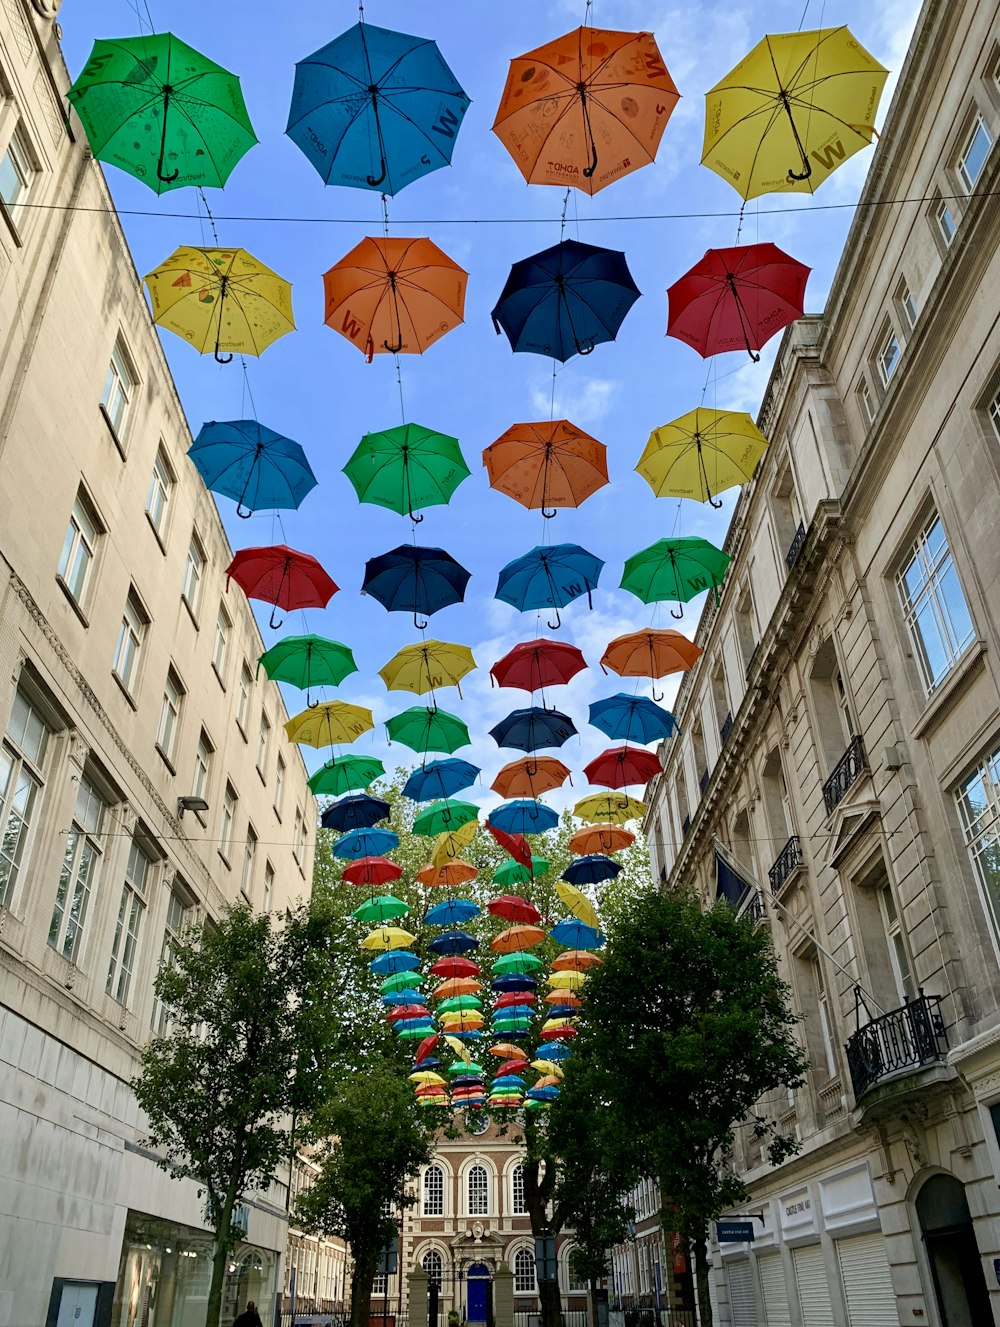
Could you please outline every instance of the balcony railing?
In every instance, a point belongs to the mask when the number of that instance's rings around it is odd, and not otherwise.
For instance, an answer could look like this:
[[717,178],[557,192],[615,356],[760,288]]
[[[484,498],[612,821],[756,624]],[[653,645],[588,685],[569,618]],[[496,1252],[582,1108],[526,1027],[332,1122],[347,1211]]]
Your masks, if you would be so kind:
[[740,905],[738,911],[741,916],[748,917],[756,924],[764,921],[764,911],[759,890],[756,888],[749,890]]
[[723,745],[728,738],[733,726],[733,718],[731,712],[728,712],[724,720],[720,729],[720,735]]
[[824,797],[827,814],[831,813],[842,800],[850,788],[867,768],[867,761],[861,736],[854,736],[844,754],[823,786]]
[[772,894],[778,894],[783,884],[800,865],[804,864],[799,836],[792,835],[782,849],[768,873]]
[[704,794],[708,786],[710,779],[710,774],[707,766],[702,772],[699,779],[699,786],[702,794]]
[[949,1047],[939,997],[925,997],[922,990],[917,998],[859,1028],[846,1044],[846,1052],[856,1102],[879,1081],[906,1070],[914,1070],[944,1058]]
[[791,571],[801,552],[806,540],[806,530],[801,520],[790,546],[786,554],[786,562],[789,573]]

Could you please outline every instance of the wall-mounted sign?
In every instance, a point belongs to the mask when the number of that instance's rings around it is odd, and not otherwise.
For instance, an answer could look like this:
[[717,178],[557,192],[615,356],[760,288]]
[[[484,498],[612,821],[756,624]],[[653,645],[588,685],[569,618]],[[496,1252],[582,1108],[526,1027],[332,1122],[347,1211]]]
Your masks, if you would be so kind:
[[736,1242],[752,1242],[754,1238],[754,1227],[752,1221],[733,1220],[721,1220],[716,1222],[716,1236],[719,1243]]

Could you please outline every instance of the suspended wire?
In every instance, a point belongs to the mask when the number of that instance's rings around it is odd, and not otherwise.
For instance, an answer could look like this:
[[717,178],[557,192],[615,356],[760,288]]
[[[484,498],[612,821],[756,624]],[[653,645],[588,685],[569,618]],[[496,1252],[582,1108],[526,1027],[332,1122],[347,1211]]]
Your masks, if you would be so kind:
[[214,243],[217,247],[219,244],[219,238],[214,218],[210,209],[204,189],[199,186],[197,191],[210,225]]

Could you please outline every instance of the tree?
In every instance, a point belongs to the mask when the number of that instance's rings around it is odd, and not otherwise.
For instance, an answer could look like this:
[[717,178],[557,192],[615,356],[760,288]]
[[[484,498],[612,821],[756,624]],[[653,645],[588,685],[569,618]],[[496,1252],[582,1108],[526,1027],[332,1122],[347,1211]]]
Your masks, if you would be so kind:
[[807,1064],[791,1029],[796,1021],[788,1006],[788,988],[779,976],[769,935],[723,901],[704,911],[692,895],[648,893],[626,904],[613,927],[604,963],[588,980],[587,1016],[576,1040],[577,1056],[567,1064],[567,1084],[584,1075],[611,1114],[619,1135],[626,1137],[642,1172],[658,1177],[665,1207],[660,1217],[683,1236],[694,1250],[701,1321],[711,1324],[706,1245],[709,1223],[727,1208],[746,1199],[746,1189],[730,1163],[736,1125],[747,1120],[756,1137],[766,1140],[773,1164],[795,1151],[795,1141],[780,1134],[762,1101],[768,1093],[800,1086]]

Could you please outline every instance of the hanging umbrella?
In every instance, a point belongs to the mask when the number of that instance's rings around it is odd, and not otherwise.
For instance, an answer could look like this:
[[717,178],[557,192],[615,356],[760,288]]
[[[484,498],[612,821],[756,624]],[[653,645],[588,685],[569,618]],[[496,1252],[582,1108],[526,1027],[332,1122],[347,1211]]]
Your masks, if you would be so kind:
[[431,966],[430,971],[433,975],[450,978],[478,975],[480,970],[478,964],[471,960],[459,957],[448,957],[439,959]]
[[485,827],[500,846],[517,862],[530,869],[534,861],[528,841],[522,834],[510,834],[491,824],[487,821]]
[[[425,1038],[418,1047],[415,1056],[414,1064],[419,1064],[429,1059],[431,1054],[438,1045],[441,1039],[440,1034],[434,1034]],[[435,1060],[435,1064],[440,1062]]]
[[445,997],[437,1006],[439,1014],[447,1014],[457,1012],[480,1012],[484,1006],[482,1000],[473,994],[464,994]]
[[444,687],[456,686],[461,697],[461,679],[477,667],[472,652],[467,646],[435,640],[426,640],[400,649],[378,672],[388,690],[407,690],[419,695]]
[[386,1011],[394,1011],[407,1005],[420,1004],[424,998],[416,988],[401,988],[381,995],[381,1002]]
[[229,362],[234,354],[258,356],[273,342],[294,329],[290,284],[242,248],[181,246],[162,264],[144,277],[151,299],[154,322],[192,344],[202,354],[213,353],[219,363]]
[[388,801],[365,794],[351,794],[330,805],[321,815],[321,828],[337,831],[341,833],[354,829],[367,829],[388,818],[392,809]]
[[358,671],[351,649],[341,643],[315,635],[286,636],[260,656],[257,663],[271,680],[285,682],[307,691],[307,703],[311,703],[308,694],[313,686],[337,686],[351,673]]
[[422,1085],[435,1084],[445,1084],[446,1080],[438,1074],[430,1070],[425,1070],[412,1073],[408,1076],[408,1080]]
[[609,822],[615,825],[623,825],[632,820],[641,820],[645,814],[646,808],[645,803],[619,793],[592,794],[580,801],[573,807],[572,814],[577,817],[594,823]]
[[559,823],[559,816],[556,811],[533,799],[520,799],[504,804],[490,812],[489,821],[507,833],[531,834],[544,832],[557,827]]
[[657,755],[641,747],[622,746],[605,750],[585,766],[584,772],[589,782],[596,785],[617,789],[635,784],[646,784],[663,771]]
[[530,1067],[546,1075],[550,1075],[556,1078],[563,1078],[564,1072],[560,1066],[552,1060],[542,1058],[532,1061]]
[[477,805],[467,802],[447,799],[428,806],[413,822],[412,832],[419,835],[434,835],[455,828],[459,828],[473,820],[478,818],[479,810]]
[[600,920],[595,908],[587,896],[576,886],[563,880],[558,880],[555,885],[556,892],[560,898],[575,918],[596,931],[600,930]]
[[425,801],[449,797],[474,783],[480,772],[479,768],[459,758],[449,758],[431,761],[415,770],[408,778],[403,788],[403,795],[414,801]]
[[514,923],[533,924],[541,920],[541,914],[534,904],[517,895],[505,894],[489,901],[486,905],[487,910],[493,915]]
[[475,878],[478,872],[476,867],[469,863],[457,859],[438,867],[431,865],[423,867],[416,875],[417,882],[428,888],[454,888]]
[[383,926],[373,931],[360,942],[360,948],[374,950],[392,950],[403,949],[414,942],[415,937],[401,928]]
[[506,334],[514,352],[538,353],[564,362],[576,354],[590,354],[598,344],[614,340],[627,313],[640,295],[622,252],[565,239],[557,245],[514,264],[492,314],[495,331]]
[[611,738],[644,744],[665,739],[681,729],[671,712],[661,707],[645,696],[618,693],[613,696],[591,703],[589,710],[589,723]]
[[594,949],[602,947],[605,942],[605,938],[596,927],[579,920],[558,922],[550,931],[550,937],[558,943],[580,949]]
[[205,423],[187,453],[208,489],[237,501],[237,516],[247,518],[258,510],[297,509],[306,495],[316,486],[317,481],[300,444],[252,420]]
[[384,431],[365,435],[343,469],[362,503],[377,505],[410,517],[415,524],[424,519],[414,513],[424,507],[447,504],[457,487],[470,473],[461,452],[457,439],[415,424],[406,424]]
[[386,1019],[391,1025],[403,1020],[407,1021],[424,1018],[430,1018],[430,1012],[423,1004],[414,1004],[404,1005],[390,1009],[386,1015]]
[[544,1051],[545,1057],[550,1060],[554,1060],[558,1062],[564,1061],[572,1057],[573,1052],[570,1046],[557,1040],[551,1041],[545,1046]]
[[546,984],[554,989],[577,991],[585,984],[586,978],[583,972],[572,970],[563,970],[554,972],[546,978]]
[[531,692],[549,686],[566,684],[579,672],[587,668],[586,661],[578,647],[567,643],[541,638],[518,644],[491,667],[490,676],[500,687],[513,687]]
[[382,28],[361,21],[297,64],[286,133],[304,153],[326,184],[373,190],[392,196],[421,176],[450,164],[456,136],[469,102],[434,41]]
[[649,628],[617,637],[610,642],[600,662],[603,672],[609,669],[619,675],[657,678],[679,671],[690,669],[702,654],[702,648],[677,631]]
[[459,829],[438,836],[435,842],[431,858],[431,864],[436,867],[445,865],[458,859],[462,850],[470,845],[479,829],[479,821],[470,821]]
[[471,977],[454,977],[442,982],[432,993],[432,999],[445,999],[458,995],[475,994],[482,990],[483,983]]
[[417,989],[423,984],[424,978],[417,972],[412,971],[408,972],[399,972],[391,974],[379,983],[379,990],[383,995],[408,989]]
[[367,237],[324,274],[326,324],[357,347],[370,363],[376,353],[420,353],[463,321],[467,273],[427,238]]
[[[731,557],[702,537],[687,537],[662,539],[626,560],[620,585],[647,604],[672,599],[682,603],[711,588],[715,590],[716,599]],[[671,609],[671,616],[681,618],[684,612]]]
[[489,1048],[489,1053],[503,1060],[511,1059],[518,1060],[523,1059],[523,1055],[519,1047],[509,1043],[500,1042]]
[[[234,579],[249,598],[256,598],[287,611],[312,607],[323,608],[338,590],[337,586],[315,558],[284,545],[241,549],[236,553],[226,570],[227,582]],[[278,627],[272,611],[269,626]]]
[[679,96],[651,32],[616,31],[583,26],[512,60],[493,129],[510,153],[528,183],[573,186],[590,194],[654,160],[662,133]]
[[571,852],[584,856],[596,853],[604,854],[621,851],[629,847],[635,840],[635,835],[619,825],[611,823],[597,823],[585,826],[574,833],[569,840],[567,846]]
[[568,950],[557,956],[552,963],[552,968],[556,971],[572,971],[583,972],[600,965],[604,962],[599,956],[589,951],[581,950]]
[[369,967],[371,972],[377,975],[384,975],[407,971],[414,971],[420,968],[420,961],[415,954],[403,951],[396,951],[391,953],[385,953],[370,962]]
[[729,248],[707,250],[703,258],[668,289],[669,310],[667,334],[687,343],[703,357],[745,348],[755,362],[761,358],[757,352],[775,333],[802,316],[805,289],[810,270],[770,242]]
[[289,719],[284,725],[289,741],[318,748],[332,745],[353,743],[359,737],[374,727],[372,711],[364,707],[341,701],[331,701],[314,705]]
[[605,445],[566,420],[515,424],[483,451],[482,456],[492,488],[505,494],[529,509],[541,509],[545,518],[555,517],[557,508],[577,508],[594,492],[609,483]]
[[376,758],[349,754],[338,756],[327,762],[309,778],[308,785],[311,791],[317,794],[327,794],[338,796],[348,792],[367,788],[371,783],[385,773],[384,764]]
[[572,992],[560,991],[552,991],[544,997],[545,1003],[562,1008],[578,1009],[583,1007],[584,1002],[579,996]]
[[389,859],[379,856],[367,856],[354,861],[342,873],[341,879],[350,884],[361,887],[380,888],[400,878],[403,874],[403,868]]
[[371,595],[389,611],[413,612],[415,625],[421,630],[428,624],[419,622],[417,614],[430,615],[462,600],[471,574],[443,549],[403,545],[366,563],[362,593]]
[[419,753],[434,751],[454,752],[458,748],[470,744],[471,738],[466,724],[458,717],[446,711],[415,706],[389,719],[385,725],[389,741],[397,741]]
[[564,763],[553,757],[529,756],[509,763],[502,767],[490,787],[504,797],[517,797],[524,796],[534,798],[545,792],[562,786],[570,776],[570,770]]
[[530,707],[514,711],[488,731],[498,746],[515,748],[532,753],[539,748],[561,746],[578,731],[568,715],[555,710]]
[[692,498],[720,509],[722,503],[715,495],[727,489],[750,481],[769,444],[748,413],[719,410],[699,407],[652,432],[635,469],[650,486],[657,497]]
[[453,930],[434,937],[428,944],[428,948],[437,955],[460,955],[478,948],[478,941],[472,936],[460,930]]
[[[494,975],[501,975],[505,973],[529,973],[537,970],[544,966],[544,961],[536,955],[526,951],[517,951],[501,956],[493,962],[492,970]],[[495,915],[507,916],[509,920],[523,922],[540,920],[535,909],[536,914],[533,919],[527,915],[512,917],[507,914],[496,913]]]
[[585,594],[592,609],[592,591],[596,588],[604,562],[576,544],[559,544],[550,546],[537,546],[528,553],[504,566],[500,571],[495,597],[522,611],[535,609],[556,608],[556,620],[548,623],[550,629],[557,629],[561,623],[558,610]]
[[536,989],[537,983],[534,978],[528,975],[519,973],[510,973],[494,978],[491,982],[491,987],[495,992],[514,991],[530,991]]
[[550,863],[547,859],[539,856],[531,856],[529,865],[525,865],[511,858],[495,871],[493,877],[493,882],[502,887],[507,888],[513,885],[525,884],[543,875],[548,871]]
[[351,831],[336,841],[331,849],[333,856],[356,860],[368,857],[379,857],[399,846],[399,838],[393,831],[382,829],[366,829]]
[[516,950],[529,949],[541,943],[546,939],[546,932],[542,927],[531,925],[514,925],[501,932],[491,940],[490,946],[493,951],[499,953],[509,953]]
[[621,872],[623,866],[603,854],[590,854],[578,858],[569,863],[562,874],[562,879],[568,882],[575,887],[598,884],[615,877]]
[[846,159],[869,144],[875,136],[874,119],[888,71],[867,52],[845,26],[811,31],[768,35],[708,92],[702,163],[727,180],[746,201],[768,192],[813,191]]
[[352,916],[358,921],[381,924],[406,915],[410,911],[409,905],[399,898],[389,895],[385,895],[371,898],[352,912]]
[[160,194],[177,187],[223,187],[236,163],[258,141],[251,125],[238,78],[168,32],[96,41],[84,68],[66,94],[82,120],[94,158],[125,170]]

